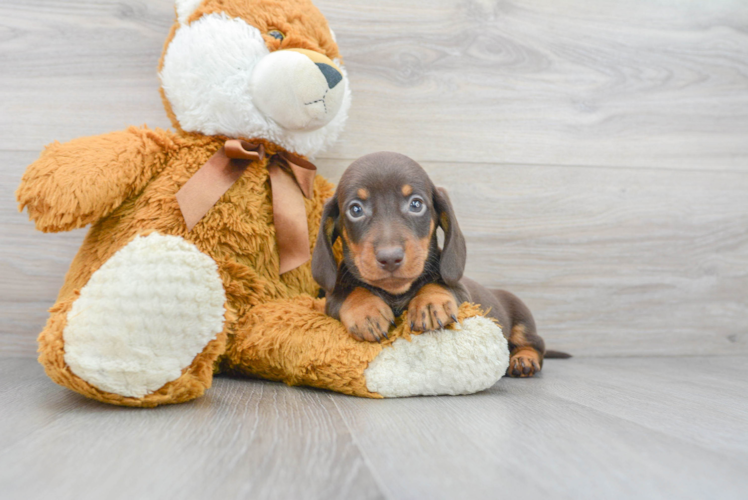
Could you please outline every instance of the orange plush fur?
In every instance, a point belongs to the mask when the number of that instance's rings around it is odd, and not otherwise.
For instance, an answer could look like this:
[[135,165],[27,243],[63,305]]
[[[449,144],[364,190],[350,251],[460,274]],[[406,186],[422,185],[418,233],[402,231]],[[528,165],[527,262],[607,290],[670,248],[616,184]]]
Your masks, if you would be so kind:
[[[353,340],[339,322],[324,315],[315,296],[319,292],[308,263],[280,276],[266,160],[254,162],[193,230],[188,232],[174,195],[223,144],[226,137],[183,132],[165,96],[163,101],[178,132],[131,127],[127,130],[50,145],[28,169],[17,192],[20,209],[26,209],[40,231],[64,231],[91,225],[82,247],[74,259],[45,328],[39,336],[39,360],[53,381],[93,399],[113,404],[146,407],[187,401],[202,395],[211,384],[214,373],[225,372],[254,375],[295,385],[304,384],[364,397],[382,397],[367,390],[363,371],[387,344],[408,333],[401,324],[392,334],[390,340],[380,345]],[[153,232],[182,237],[216,262],[226,295],[224,328],[182,372],[182,376],[140,399],[102,391],[75,375],[65,363],[63,335],[69,311],[94,272],[135,237]],[[193,20],[208,12],[225,12],[265,31],[275,27],[287,34],[282,46],[317,50],[332,58],[340,57],[324,18],[308,0],[261,1],[207,0],[189,18]],[[317,175],[313,199],[306,199],[310,243],[314,243],[324,201],[333,194],[333,185]],[[269,157],[280,149],[276,144],[254,137],[243,138],[252,142],[263,142]],[[479,314],[474,306],[463,305],[460,317]],[[279,47],[280,41],[266,35],[265,40],[271,50]],[[175,25],[166,43],[167,48],[179,25]]]

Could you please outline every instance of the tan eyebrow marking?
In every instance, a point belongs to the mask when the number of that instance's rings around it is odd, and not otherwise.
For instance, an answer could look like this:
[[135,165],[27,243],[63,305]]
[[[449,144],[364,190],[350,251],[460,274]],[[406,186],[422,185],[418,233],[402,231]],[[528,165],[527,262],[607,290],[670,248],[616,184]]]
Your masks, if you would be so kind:
[[369,196],[369,191],[364,188],[359,188],[357,192],[357,196],[362,200],[367,200]]
[[404,197],[405,196],[409,196],[413,191],[413,187],[408,184],[406,184],[402,186],[401,191]]

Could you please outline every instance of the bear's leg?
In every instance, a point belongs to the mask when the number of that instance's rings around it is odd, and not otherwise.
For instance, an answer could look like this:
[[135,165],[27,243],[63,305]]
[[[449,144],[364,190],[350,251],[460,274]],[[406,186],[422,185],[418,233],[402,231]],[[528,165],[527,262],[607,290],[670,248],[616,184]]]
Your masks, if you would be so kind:
[[225,350],[226,336],[224,324],[225,300],[223,285],[214,261],[182,238],[154,233],[147,236],[137,236],[101,266],[75,296],[60,301],[51,309],[52,315],[39,338],[40,360],[49,376],[56,382],[91,398],[110,403],[134,406],[152,406],[186,401],[200,396],[211,385],[214,363]]
[[321,302],[304,295],[294,299],[274,301],[255,307],[240,322],[233,337],[229,340],[223,367],[230,371],[254,375],[295,385],[307,385],[363,397],[392,397],[447,394],[469,394],[489,388],[505,373],[509,359],[507,342],[497,324],[479,314],[478,307],[463,303],[458,314],[461,329],[447,329],[411,336],[404,321],[390,333],[390,339],[377,343],[360,341],[351,337],[340,322],[323,314]]

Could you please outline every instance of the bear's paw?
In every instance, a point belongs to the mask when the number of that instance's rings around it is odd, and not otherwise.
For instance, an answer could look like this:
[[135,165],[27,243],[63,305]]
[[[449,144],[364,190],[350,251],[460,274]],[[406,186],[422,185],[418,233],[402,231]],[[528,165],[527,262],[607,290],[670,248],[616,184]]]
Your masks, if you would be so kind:
[[74,374],[98,389],[123,396],[140,398],[179,378],[205,346],[223,330],[225,307],[225,293],[216,263],[192,244],[179,237],[152,233],[147,236],[138,236],[117,252],[93,274],[69,312],[63,335],[66,363]]
[[384,348],[364,371],[368,390],[386,397],[402,397],[424,395],[448,395],[471,394],[490,388],[504,375],[509,363],[508,343],[502,334],[501,328],[488,318],[478,316],[465,319],[461,325],[461,329],[443,329],[412,336],[410,341],[400,337],[389,347]]

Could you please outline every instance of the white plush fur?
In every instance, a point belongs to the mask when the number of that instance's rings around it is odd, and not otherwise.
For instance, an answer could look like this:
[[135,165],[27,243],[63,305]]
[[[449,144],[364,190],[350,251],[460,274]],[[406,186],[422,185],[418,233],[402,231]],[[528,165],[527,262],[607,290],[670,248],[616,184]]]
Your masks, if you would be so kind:
[[345,86],[342,81],[330,90],[324,75],[310,58],[298,52],[288,51],[276,51],[262,58],[255,68],[252,76],[251,91],[258,109],[267,116],[272,116],[273,120],[287,130],[294,131],[315,130],[322,127],[331,121],[339,111],[345,94]]
[[[337,113],[322,127],[318,121],[308,120],[307,129],[291,130],[282,126],[273,117],[261,112],[252,93],[252,77],[257,64],[270,55],[259,30],[240,19],[231,18],[223,14],[209,14],[187,25],[180,26],[167,50],[160,76],[165,93],[183,130],[211,135],[223,134],[230,137],[263,138],[280,145],[290,151],[307,156],[313,156],[330,146],[337,138],[344,126],[351,99],[346,72],[342,67],[343,80],[338,84],[341,101]],[[300,82],[276,79],[272,82],[278,88],[283,85],[299,86]]]
[[175,4],[177,15],[178,21],[182,24],[186,24],[188,19],[194,11],[198,8],[202,1],[203,0],[176,0]]
[[129,397],[142,397],[179,378],[182,372],[223,328],[225,294],[215,261],[181,238],[153,233],[145,237],[139,236],[119,251],[94,273],[69,312],[63,335],[65,347],[65,361],[74,374],[101,390]]
[[486,317],[474,317],[464,320],[461,330],[441,330],[412,336],[410,342],[404,339],[398,339],[391,346],[386,348],[372,361],[364,372],[368,390],[386,397],[399,397],[423,395],[454,395],[475,393],[491,387],[504,375],[509,364],[508,344],[499,327]]

